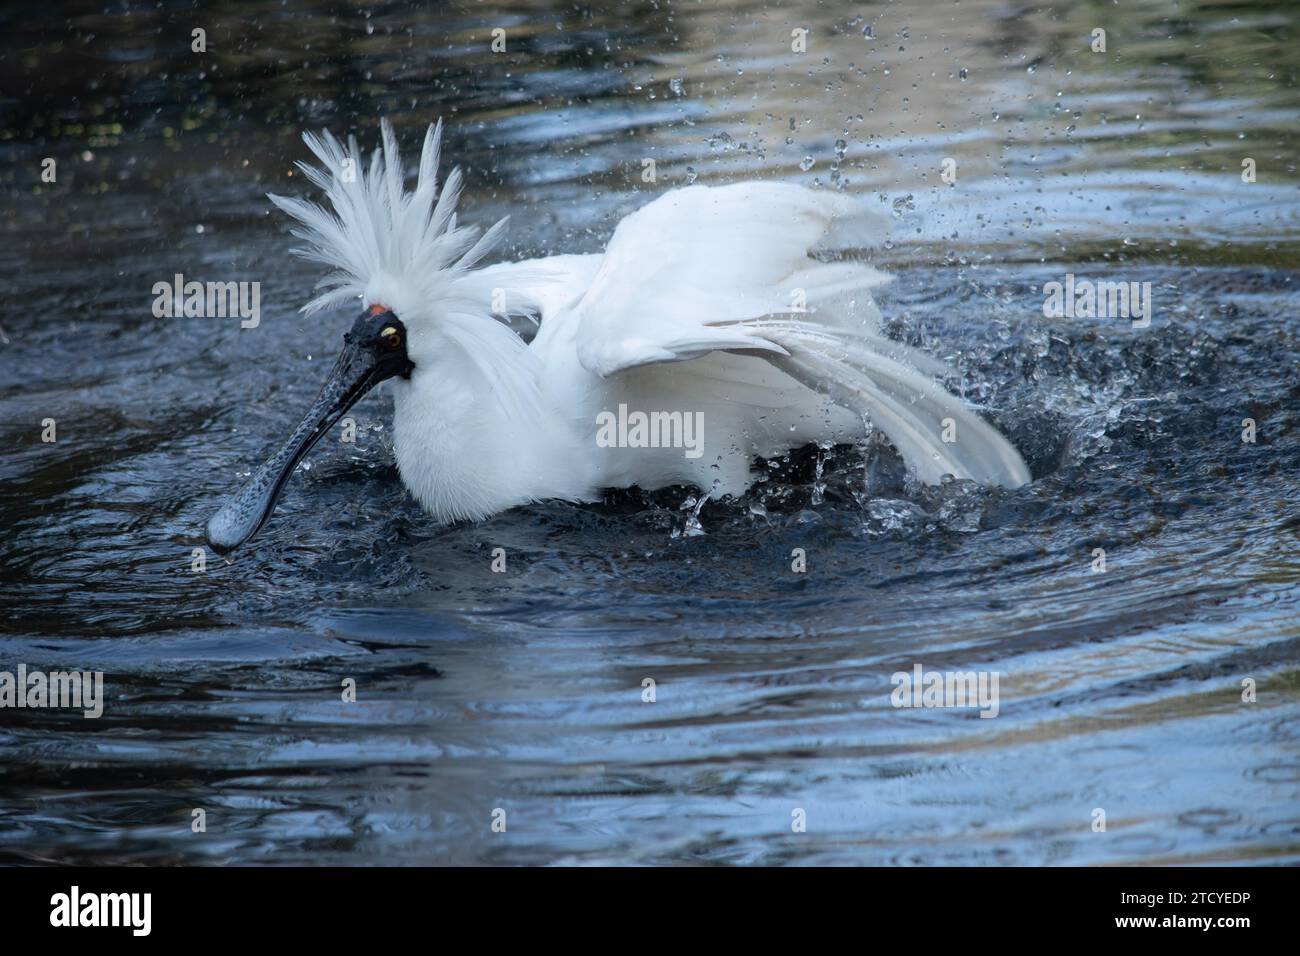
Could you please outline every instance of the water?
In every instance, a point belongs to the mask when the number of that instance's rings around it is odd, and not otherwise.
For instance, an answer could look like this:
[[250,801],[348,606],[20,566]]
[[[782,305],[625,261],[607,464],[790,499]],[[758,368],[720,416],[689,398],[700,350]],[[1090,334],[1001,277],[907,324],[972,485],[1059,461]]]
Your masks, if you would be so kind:
[[[1288,3],[1020,7],[1000,3],[767,6],[639,3],[610,16],[563,4],[419,11],[386,4],[291,13],[277,2],[97,6],[0,12],[2,198],[0,380],[1,667],[102,669],[109,698],[99,721],[59,711],[0,710],[0,861],[107,862],[1092,864],[1300,862],[1300,589],[1300,440],[1296,14]],[[898,276],[885,305],[892,335],[935,350],[961,369],[953,382],[1022,448],[1037,480],[1018,492],[912,487],[885,445],[800,451],[744,502],[706,502],[695,521],[688,491],[612,494],[603,506],[540,505],[452,529],[435,527],[404,494],[390,458],[386,395],[357,406],[358,443],[323,442],[292,482],[274,521],[236,561],[190,570],[205,519],[310,402],[350,316],[300,317],[316,271],[284,254],[287,227],[262,194],[301,191],[299,131],[325,125],[373,140],[377,115],[392,115],[409,149],[434,117],[447,119],[447,153],[467,169],[467,221],[512,214],[510,257],[599,249],[619,217],[671,185],[764,176],[857,193],[896,215],[894,239],[877,261]],[[1117,319],[1045,319],[1043,286],[1066,276],[1151,282],[1155,314],[1146,330]],[[1001,673],[1000,713],[891,707],[891,675],[916,666]],[[261,282],[262,321],[153,318],[151,286],[173,276]],[[807,53],[791,54],[791,29],[807,25]],[[1088,49],[1094,26],[1108,30],[1108,54]],[[489,52],[493,26],[506,29],[506,53]],[[57,159],[57,183],[39,181],[44,157]],[[56,419],[58,443],[41,442],[42,419]],[[189,52],[200,25],[210,52]]]

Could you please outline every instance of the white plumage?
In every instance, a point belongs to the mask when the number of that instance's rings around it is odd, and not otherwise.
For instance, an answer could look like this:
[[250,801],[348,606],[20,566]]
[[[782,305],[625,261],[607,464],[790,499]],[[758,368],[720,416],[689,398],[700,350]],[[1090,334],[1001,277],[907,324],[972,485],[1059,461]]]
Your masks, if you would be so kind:
[[[324,169],[302,169],[327,195],[332,211],[300,199],[271,198],[299,222],[304,255],[332,267],[308,313],[349,301],[386,306],[406,325],[411,374],[393,380],[395,453],[403,481],[425,509],[443,521],[480,518],[542,498],[594,501],[605,487],[695,485],[712,494],[742,494],[751,482],[751,462],[812,442],[852,441],[866,433],[865,418],[884,431],[922,481],[934,483],[947,474],[1015,488],[1030,479],[1021,457],[1003,437],[932,380],[944,367],[933,359],[881,336],[872,290],[889,278],[865,263],[816,259],[819,250],[875,244],[883,238],[883,225],[849,196],[766,181],[668,191],[621,221],[603,254],[562,256],[478,267],[504,231],[504,219],[485,233],[458,225],[455,210],[463,179],[454,169],[439,194],[436,183],[441,123],[425,136],[416,188],[408,192],[393,129],[383,123],[383,144],[365,168],[355,140],[345,146],[328,134],[305,137]],[[622,405],[633,411],[703,413],[703,455],[692,458],[680,448],[601,447],[597,417]],[[524,315],[541,323],[530,343],[512,330],[508,320]],[[955,427],[955,441],[944,442],[945,418]]]

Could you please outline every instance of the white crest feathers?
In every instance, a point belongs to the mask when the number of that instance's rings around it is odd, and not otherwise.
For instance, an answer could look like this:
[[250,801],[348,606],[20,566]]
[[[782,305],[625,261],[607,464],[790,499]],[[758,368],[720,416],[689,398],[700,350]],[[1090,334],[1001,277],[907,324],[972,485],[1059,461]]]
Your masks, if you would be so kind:
[[390,121],[381,120],[383,147],[372,152],[367,170],[355,138],[350,136],[346,147],[328,131],[304,133],[304,141],[323,167],[297,163],[303,174],[326,194],[333,211],[307,200],[268,194],[273,204],[302,224],[291,233],[309,245],[293,251],[302,257],[334,268],[316,287],[322,291],[302,308],[308,314],[374,293],[376,283],[397,286],[380,294],[425,305],[440,304],[440,311],[484,311],[473,290],[456,288],[459,282],[498,242],[508,221],[504,218],[480,236],[477,227],[458,225],[455,211],[463,183],[459,168],[453,169],[439,194],[437,180],[442,122],[429,126],[424,139],[416,188],[408,193],[396,138]]

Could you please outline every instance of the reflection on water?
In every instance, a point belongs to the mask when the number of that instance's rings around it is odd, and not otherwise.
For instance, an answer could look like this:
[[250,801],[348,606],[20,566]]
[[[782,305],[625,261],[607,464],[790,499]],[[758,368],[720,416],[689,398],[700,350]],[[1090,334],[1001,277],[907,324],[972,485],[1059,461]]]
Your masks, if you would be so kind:
[[[0,11],[0,233],[6,302],[1,321],[1,667],[103,669],[110,698],[98,722],[56,711],[0,710],[0,858],[7,861],[979,863],[1296,862],[1300,845],[1296,583],[1300,460],[1296,264],[1299,239],[1295,14],[1288,3],[1016,4],[634,4],[610,13],[553,5],[286,9],[270,2]],[[191,551],[214,504],[309,402],[345,322],[297,315],[317,275],[285,254],[287,231],[262,194],[305,191],[292,172],[301,129],[325,125],[372,140],[378,115],[391,115],[408,142],[434,117],[448,120],[448,153],[467,170],[466,219],[512,214],[510,255],[599,249],[619,217],[669,186],[761,175],[857,193],[892,213],[890,332],[952,360],[959,387],[1023,448],[1037,481],[1017,492],[911,487],[888,447],[810,451],[777,468],[751,501],[708,503],[701,536],[686,536],[686,493],[520,509],[480,525],[435,528],[403,493],[388,452],[385,397],[358,406],[359,443],[317,448],[254,550],[191,574]],[[263,323],[153,319],[149,288],[174,274],[261,282]],[[1153,283],[1153,325],[1043,317],[1043,286],[1066,275]],[[914,668],[1001,672],[1000,713],[890,707],[891,675]],[[58,421],[58,443],[40,442],[42,419]],[[191,833],[193,808],[207,809],[208,833]],[[808,29],[806,54],[790,52],[794,29]],[[808,573],[790,573],[793,549],[807,552]],[[496,547],[508,552],[507,574],[489,570]],[[208,52],[191,53],[193,29],[205,29]]]

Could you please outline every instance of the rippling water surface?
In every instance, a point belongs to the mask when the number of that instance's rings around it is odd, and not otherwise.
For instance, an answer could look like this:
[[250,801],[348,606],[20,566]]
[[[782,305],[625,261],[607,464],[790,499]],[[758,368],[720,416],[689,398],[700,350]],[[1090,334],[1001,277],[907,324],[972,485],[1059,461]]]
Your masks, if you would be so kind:
[[[0,669],[102,669],[108,699],[99,721],[59,711],[0,710],[0,861],[116,862],[1093,864],[1300,862],[1300,405],[1297,12],[1290,3],[892,4],[633,3],[610,13],[571,4],[306,6],[254,1],[207,5],[71,3],[0,11],[0,477]],[[271,525],[236,561],[190,570],[206,517],[310,402],[349,316],[300,317],[317,272],[285,254],[288,230],[263,193],[302,192],[300,131],[325,125],[370,140],[385,113],[412,148],[426,122],[447,120],[447,153],[466,169],[466,220],[512,215],[510,257],[600,249],[619,217],[670,186],[765,176],[859,194],[894,216],[894,238],[876,261],[897,276],[884,303],[890,334],[938,352],[959,370],[951,382],[1022,447],[1036,480],[1017,492],[911,485],[888,446],[807,450],[779,463],[749,500],[694,503],[688,490],[517,509],[483,524],[438,528],[404,494],[390,456],[386,395],[357,406],[358,443],[324,442],[300,469]],[[261,282],[262,321],[153,318],[151,286],[174,275]],[[1043,286],[1067,275],[1152,283],[1151,327],[1110,319],[1045,319]],[[1000,713],[891,707],[891,674],[916,666],[1001,673]],[[791,52],[793,29],[808,28],[807,53]],[[190,52],[194,28],[207,30],[208,53]],[[207,810],[207,833],[190,832],[193,809]],[[489,51],[493,27],[506,30],[506,53]],[[492,549],[506,548],[507,572],[491,572]],[[41,182],[43,158],[56,159],[57,182]],[[43,419],[57,421],[57,443],[41,442]],[[1089,49],[1096,27],[1107,30],[1107,53]]]

